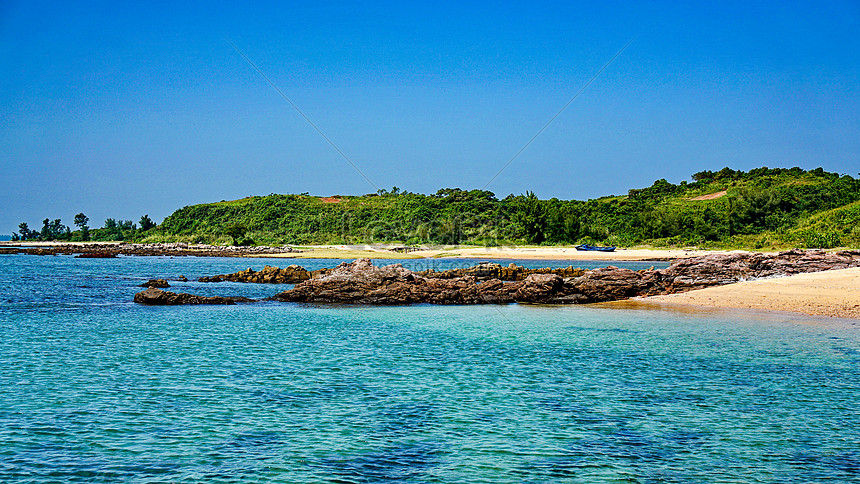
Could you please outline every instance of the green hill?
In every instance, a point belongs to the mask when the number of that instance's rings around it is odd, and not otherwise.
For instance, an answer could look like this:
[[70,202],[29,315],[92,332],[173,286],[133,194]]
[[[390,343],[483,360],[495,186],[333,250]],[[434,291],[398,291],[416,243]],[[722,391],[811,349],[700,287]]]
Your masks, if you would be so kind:
[[672,183],[660,179],[648,188],[630,190],[628,194],[584,201],[551,199],[541,201],[531,193],[498,199],[492,192],[477,190],[443,189],[429,196],[396,190],[360,196],[271,195],[183,207],[166,218],[162,224],[146,233],[144,241],[189,241],[215,243],[298,244],[340,244],[386,242],[401,242],[411,244],[568,244],[585,242],[625,246],[633,245],[771,248],[794,246],[819,247],[860,246],[860,179],[826,172],[820,168],[809,170],[764,167],[745,172],[725,168],[717,172],[706,171],[694,174],[691,182]]

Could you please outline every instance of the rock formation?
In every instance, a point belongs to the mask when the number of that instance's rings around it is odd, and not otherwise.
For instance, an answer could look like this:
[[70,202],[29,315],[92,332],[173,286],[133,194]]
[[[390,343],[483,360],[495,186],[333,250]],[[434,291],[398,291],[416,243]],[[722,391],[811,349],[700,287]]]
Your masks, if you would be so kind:
[[[565,278],[584,275],[585,270],[570,266],[563,268],[549,268],[529,269],[512,263],[505,267],[496,263],[484,262],[472,267],[451,269],[442,271],[436,271],[432,269],[414,272],[416,276],[431,279],[453,279],[470,276],[480,281],[494,279],[505,281],[519,281],[524,280],[531,274],[555,274]],[[221,282],[225,281],[249,283],[294,284],[328,274],[332,269],[325,268],[313,271],[309,271],[299,265],[291,265],[283,269],[266,265],[261,271],[256,271],[251,268],[239,272],[198,278],[198,282]]]
[[[259,272],[250,270],[221,277],[250,282],[271,282],[294,280],[309,274],[291,289],[277,294],[269,299],[288,302],[365,304],[386,305],[421,303],[438,304],[504,304],[516,302],[558,304],[578,304],[617,300],[646,295],[668,294],[753,279],[860,266],[860,251],[834,252],[791,250],[777,254],[743,253],[716,254],[675,261],[667,269],[634,271],[611,266],[586,271],[572,268],[532,270],[495,264],[483,264],[471,268],[437,272],[433,271],[413,272],[397,264],[377,267],[368,259],[359,259],[350,263],[342,263],[335,268],[309,272],[297,266],[281,269],[269,267]],[[204,298],[187,294],[176,294],[150,288],[135,295],[135,301],[145,304],[226,304],[251,301],[245,298]]]
[[585,271],[580,268],[574,268],[572,265],[565,268],[548,268],[530,269],[511,263],[507,266],[503,266],[497,263],[483,262],[475,266],[468,268],[459,268],[440,271],[436,271],[432,269],[416,272],[420,276],[428,278],[440,278],[449,279],[466,276],[472,276],[479,280],[484,279],[498,279],[504,281],[516,281],[525,280],[530,274],[555,274],[564,278],[574,277],[583,275]]
[[230,274],[202,277],[198,279],[198,282],[221,282],[225,281],[251,283],[290,284],[295,284],[325,273],[329,269],[324,269],[316,271],[308,271],[304,268],[297,265],[291,265],[283,269],[266,265],[262,270],[256,271],[250,268],[245,270]]
[[152,256],[199,256],[222,257],[240,257],[248,255],[260,255],[302,252],[291,247],[277,246],[217,246],[202,244],[172,243],[138,244],[124,243],[98,243],[53,245],[48,247],[0,247],[0,253],[7,254],[53,255],[66,254],[79,254],[85,258],[110,258],[119,255]]
[[[675,261],[667,269],[634,271],[611,266],[587,271],[577,270],[572,277],[564,277],[556,273],[529,273],[524,279],[506,283],[497,278],[480,281],[473,274],[447,278],[428,277],[405,269],[399,264],[376,267],[367,258],[341,264],[330,272],[297,284],[294,288],[272,296],[274,300],[295,302],[373,304],[407,304],[411,303],[460,304],[504,303],[517,302],[575,304],[619,300],[637,296],[673,293],[753,279],[860,266],[860,251],[825,252],[794,250],[777,254],[743,253],[717,254]],[[463,271],[476,271],[472,268]]]
[[210,304],[231,305],[240,302],[255,302],[255,300],[243,297],[208,297],[195,295],[184,293],[175,293],[151,287],[134,295],[134,302],[146,305],[183,305]]
[[82,253],[75,256],[75,258],[116,258],[118,254],[106,252],[85,252],[87,253]]
[[170,287],[169,283],[164,279],[150,279],[150,280],[140,285],[140,287],[163,288]]

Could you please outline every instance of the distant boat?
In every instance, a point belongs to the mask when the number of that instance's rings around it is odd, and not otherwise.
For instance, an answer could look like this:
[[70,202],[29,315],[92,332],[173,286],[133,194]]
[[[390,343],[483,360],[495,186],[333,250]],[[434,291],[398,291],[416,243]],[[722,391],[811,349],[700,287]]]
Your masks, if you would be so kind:
[[611,252],[615,251],[616,247],[614,246],[607,247],[601,246],[595,246],[587,244],[582,244],[574,247],[579,251],[592,251]]

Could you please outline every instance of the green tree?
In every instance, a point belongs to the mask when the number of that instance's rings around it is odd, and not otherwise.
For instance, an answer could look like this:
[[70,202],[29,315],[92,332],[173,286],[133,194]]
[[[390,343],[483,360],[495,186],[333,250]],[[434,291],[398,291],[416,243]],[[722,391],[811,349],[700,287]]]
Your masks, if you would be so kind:
[[81,240],[85,241],[89,240],[89,228],[87,225],[89,218],[83,213],[77,213],[74,218],[74,225],[79,226]]
[[44,241],[50,240],[51,234],[50,219],[47,218],[43,220],[43,226],[39,234],[39,238]]
[[70,231],[68,227],[61,223],[61,219],[55,219],[49,224],[50,230],[50,236],[51,240],[64,239],[70,238]]
[[99,237],[100,240],[123,240],[123,227],[124,221],[111,218],[105,220],[104,226]]
[[155,227],[156,225],[150,218],[147,213],[141,217],[139,222],[140,230],[142,231],[146,231],[151,229]]
[[520,227],[529,243],[540,243],[546,240],[547,221],[545,208],[542,202],[533,192],[527,191],[525,195],[515,198],[514,206],[515,210],[513,218],[514,222]]
[[20,239],[25,241],[34,239],[34,238],[38,237],[38,232],[29,229],[28,225],[25,221],[19,224],[19,229]]
[[244,224],[240,224],[236,223],[227,226],[224,230],[225,235],[231,237],[234,245],[239,245],[248,229]]
[[74,216],[74,225],[81,227],[87,224],[89,220],[89,218],[83,213],[79,213]]

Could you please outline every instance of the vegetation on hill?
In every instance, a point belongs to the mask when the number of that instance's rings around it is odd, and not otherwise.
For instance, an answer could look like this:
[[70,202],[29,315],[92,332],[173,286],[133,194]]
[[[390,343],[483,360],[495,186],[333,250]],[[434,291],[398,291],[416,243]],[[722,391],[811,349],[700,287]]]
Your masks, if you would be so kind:
[[810,170],[764,167],[745,172],[725,168],[717,172],[705,171],[693,175],[692,182],[671,183],[661,178],[648,188],[630,190],[626,196],[612,196],[591,200],[540,200],[531,192],[499,199],[490,191],[447,188],[430,195],[402,192],[398,189],[361,196],[316,197],[307,195],[271,195],[183,207],[165,219],[148,240],[180,240],[217,243],[351,244],[381,242],[399,242],[409,244],[474,244],[478,245],[591,243],[626,246],[638,245],[766,248],[795,246],[814,247],[859,246],[860,237],[860,180],[818,169]]
[[705,171],[694,174],[691,181],[674,184],[662,179],[647,188],[630,190],[626,195],[587,200],[540,200],[531,192],[499,198],[489,191],[447,188],[430,195],[403,192],[396,188],[362,196],[270,195],[182,207],[157,226],[145,215],[138,226],[130,221],[107,220],[101,229],[88,229],[86,216],[80,214],[74,219],[79,230],[72,232],[58,221],[45,220],[42,231],[30,231],[23,223],[20,237],[33,239],[171,241],[223,244],[351,244],[372,243],[505,245],[510,244],[572,244],[682,246],[765,249],[792,247],[860,247],[860,179],[823,171],[763,167],[746,172],[725,168],[717,172]]

